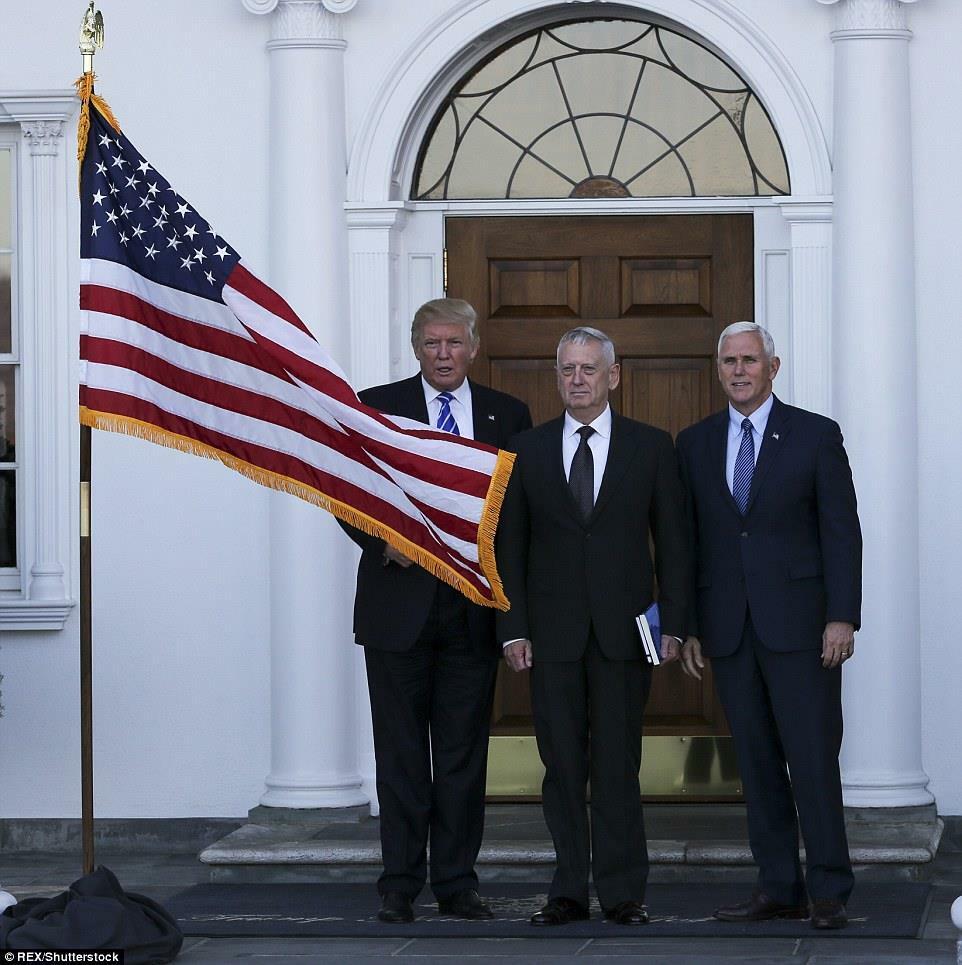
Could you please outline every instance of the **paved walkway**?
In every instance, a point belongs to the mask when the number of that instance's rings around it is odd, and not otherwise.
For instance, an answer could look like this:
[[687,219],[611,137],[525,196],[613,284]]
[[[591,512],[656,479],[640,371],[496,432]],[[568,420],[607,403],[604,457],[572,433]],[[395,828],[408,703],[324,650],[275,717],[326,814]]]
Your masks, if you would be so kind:
[[[843,934],[796,939],[657,939],[638,937],[587,940],[535,936],[517,939],[325,939],[188,939],[178,960],[186,965],[251,962],[275,965],[318,963],[361,965],[416,960],[432,965],[489,965],[594,962],[602,963],[633,962],[666,965],[700,965],[704,963],[792,963],[796,965],[856,965],[956,963],[956,933],[949,916],[950,905],[962,892],[962,820],[948,820],[939,851],[926,876],[935,886],[920,940],[856,939]],[[178,890],[210,879],[210,869],[198,861],[195,853],[136,853],[130,848],[119,850],[99,849],[96,861],[112,869],[126,889],[147,894],[162,903]],[[52,894],[62,890],[80,874],[80,857],[74,853],[24,852],[0,855],[0,883],[18,897]],[[372,910],[378,904],[372,886]]]

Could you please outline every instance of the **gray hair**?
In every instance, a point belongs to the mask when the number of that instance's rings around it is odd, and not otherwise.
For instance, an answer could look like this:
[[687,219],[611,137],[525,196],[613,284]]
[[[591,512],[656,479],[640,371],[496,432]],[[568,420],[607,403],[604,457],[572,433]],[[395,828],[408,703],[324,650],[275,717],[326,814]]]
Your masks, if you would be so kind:
[[424,328],[427,324],[436,322],[443,323],[461,324],[465,326],[472,345],[478,345],[479,339],[476,325],[477,313],[470,303],[462,299],[450,298],[439,298],[427,302],[418,309],[413,317],[411,329],[411,343],[416,352],[419,348]]
[[568,331],[561,338],[558,345],[556,356],[556,363],[560,363],[560,353],[563,345],[568,344],[585,345],[593,341],[600,343],[606,365],[610,366],[615,364],[616,360],[615,348],[613,342],[604,332],[592,327],[582,326]]
[[718,340],[716,357],[720,359],[723,343],[728,337],[745,333],[757,334],[761,339],[765,356],[769,360],[775,357],[775,347],[773,338],[767,329],[761,325],[750,321],[737,321],[726,327],[721,333]]

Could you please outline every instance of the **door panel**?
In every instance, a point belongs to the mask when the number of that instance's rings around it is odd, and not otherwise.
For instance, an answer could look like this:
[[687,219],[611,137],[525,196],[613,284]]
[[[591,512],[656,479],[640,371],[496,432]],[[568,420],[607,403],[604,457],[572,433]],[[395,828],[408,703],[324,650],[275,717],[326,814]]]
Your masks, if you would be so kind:
[[[528,401],[536,425],[559,414],[562,409],[555,384],[554,359],[558,339],[566,330],[581,324],[599,327],[613,339],[622,365],[622,381],[611,402],[618,412],[665,429],[673,434],[725,405],[715,374],[714,357],[718,334],[731,322],[753,316],[753,231],[751,215],[668,216],[451,218],[446,221],[449,296],[466,298],[478,310],[481,345],[471,377]],[[708,671],[703,682],[689,680],[676,665],[657,671],[646,712],[646,734],[714,737],[728,732]],[[527,675],[516,675],[502,667],[496,693],[492,732],[500,737],[532,733]]]

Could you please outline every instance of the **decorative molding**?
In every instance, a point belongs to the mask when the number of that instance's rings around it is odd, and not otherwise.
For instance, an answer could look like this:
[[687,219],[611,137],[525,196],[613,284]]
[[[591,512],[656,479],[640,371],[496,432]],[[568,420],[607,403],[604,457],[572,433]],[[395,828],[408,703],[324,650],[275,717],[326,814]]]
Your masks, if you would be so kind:
[[816,0],[823,5],[837,5],[835,30],[839,32],[854,30],[906,31],[908,27],[907,15],[903,4],[917,2],[917,0]]
[[61,630],[75,604],[70,600],[52,602],[47,601],[15,600],[13,601],[0,601],[0,631],[16,631],[33,630],[40,631]]
[[63,135],[63,121],[58,119],[50,120],[33,119],[21,121],[21,128],[31,156],[58,155]]
[[305,42],[327,46],[340,46],[344,43],[340,15],[348,12],[356,6],[357,0],[242,0],[243,6],[251,13],[257,15],[274,14],[271,25],[272,46],[301,45]]
[[[261,15],[272,13],[277,7],[280,2],[288,2],[288,0],[241,0],[243,6],[252,14]],[[357,5],[357,0],[320,0],[325,8],[332,13],[347,13]]]
[[74,603],[70,598],[71,514],[69,479],[72,405],[76,389],[70,375],[70,303],[67,291],[69,274],[62,256],[70,237],[67,192],[72,179],[65,177],[64,122],[77,113],[78,101],[73,90],[0,92],[0,120],[19,124],[25,150],[19,151],[18,168],[19,207],[21,211],[18,294],[21,310],[21,382],[23,398],[23,459],[21,480],[25,511],[19,520],[22,550],[19,593],[0,596],[0,630],[61,630]]

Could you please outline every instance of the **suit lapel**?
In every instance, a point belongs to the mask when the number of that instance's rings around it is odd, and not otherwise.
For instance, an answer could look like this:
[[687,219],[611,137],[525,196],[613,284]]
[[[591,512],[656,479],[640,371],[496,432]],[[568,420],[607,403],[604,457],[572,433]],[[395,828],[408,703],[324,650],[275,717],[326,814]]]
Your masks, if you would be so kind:
[[736,514],[741,515],[739,508],[732,495],[727,478],[727,448],[730,416],[727,405],[723,411],[715,415],[713,423],[709,427],[709,438],[708,442],[710,471],[714,479],[713,484],[718,487],[727,503]]
[[396,414],[429,424],[427,406],[420,374],[398,383],[399,394]]
[[637,448],[637,444],[624,430],[624,425],[620,416],[612,412],[611,433],[607,460],[598,496],[590,519],[594,518],[602,511],[627,469]]
[[582,523],[580,510],[575,501],[570,489],[564,470],[562,447],[564,427],[564,415],[544,425],[542,442],[543,450],[541,464],[546,477],[545,493],[557,493],[563,513]]
[[762,482],[783,449],[790,430],[790,421],[787,407],[776,398],[769,416],[752,480],[747,511],[750,512]]
[[479,386],[469,379],[471,394],[471,401],[474,436],[475,440],[495,446],[499,445],[499,427],[497,414],[489,403],[490,399],[483,386]]

